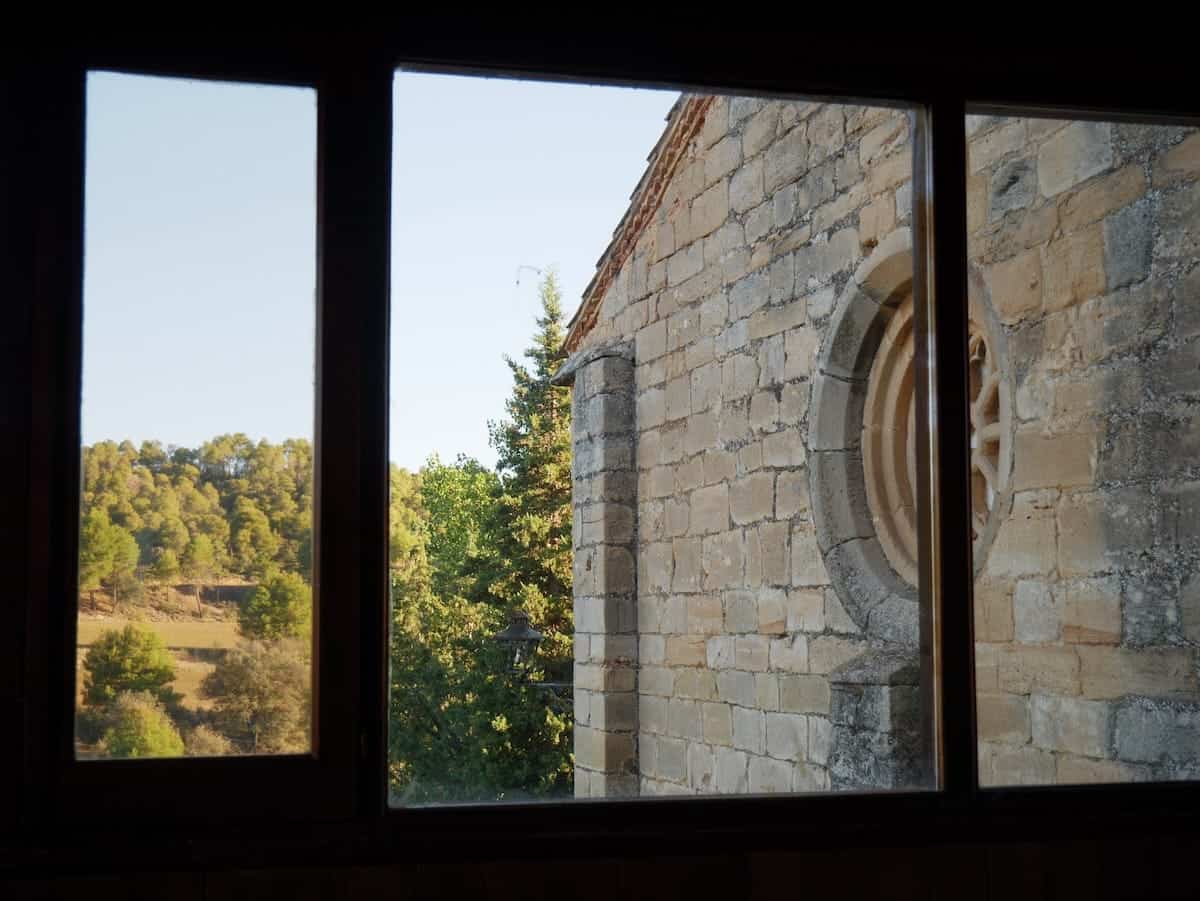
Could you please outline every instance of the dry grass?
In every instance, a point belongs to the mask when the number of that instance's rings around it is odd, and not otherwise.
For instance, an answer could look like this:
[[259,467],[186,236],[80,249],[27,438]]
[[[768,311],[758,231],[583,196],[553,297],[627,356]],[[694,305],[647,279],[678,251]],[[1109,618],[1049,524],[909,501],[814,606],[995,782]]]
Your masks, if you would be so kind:
[[78,622],[77,645],[88,647],[105,631],[122,629],[127,624],[131,622],[160,636],[168,647],[174,649],[225,649],[236,647],[239,639],[236,622],[186,621],[138,622],[119,617],[87,618],[81,616]]

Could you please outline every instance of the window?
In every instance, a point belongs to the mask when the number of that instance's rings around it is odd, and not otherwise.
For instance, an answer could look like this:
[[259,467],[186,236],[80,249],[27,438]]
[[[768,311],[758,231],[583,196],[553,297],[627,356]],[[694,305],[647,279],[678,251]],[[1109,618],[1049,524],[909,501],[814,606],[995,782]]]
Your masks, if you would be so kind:
[[[30,548],[29,691],[46,699],[45,715],[30,726],[30,782],[44,808],[58,816],[88,808],[185,818],[179,810],[246,810],[247,788],[255,787],[256,808],[296,815],[373,813],[383,806],[386,774],[383,714],[386,533],[383,504],[387,489],[386,428],[387,242],[390,68],[396,57],[423,56],[445,65],[510,71],[521,66],[501,51],[456,53],[403,45],[385,64],[323,67],[292,58],[276,66],[219,67],[224,77],[272,78],[315,86],[318,94],[318,264],[316,524],[318,596],[339,598],[317,623],[315,754],[298,759],[143,762],[86,767],[73,762],[71,658],[78,497],[67,474],[77,471],[81,268],[79,175],[82,171],[83,64],[36,85],[24,84],[20,113],[40,154],[26,153],[24,161],[53,191],[19,200],[40,224],[26,266],[35,339],[30,370],[39,404],[30,421]],[[886,79],[870,68],[850,72],[817,52],[812,65],[829,73],[819,84],[764,60],[712,57],[711,67],[657,64],[624,75],[651,80],[745,86],[749,71],[764,85],[853,96],[894,96],[918,107],[911,123],[916,171],[912,201],[915,360],[933,385],[929,444],[892,443],[939,477],[928,489],[934,503],[916,513],[916,529],[931,536],[936,553],[918,562],[917,579],[941,598],[941,625],[917,648],[924,669],[936,674],[925,715],[937,740],[941,793],[915,803],[910,797],[871,799],[872,811],[925,803],[933,811],[946,798],[988,806],[1062,803],[1063,793],[977,792],[977,730],[970,605],[949,602],[970,592],[973,493],[993,504],[1005,491],[1001,480],[972,489],[967,411],[972,395],[969,364],[968,177],[975,177],[962,143],[966,95],[994,104],[1017,97],[1097,107],[1118,88],[1113,76],[1100,72],[1093,81],[1021,78],[1007,97],[974,65],[959,83],[930,79],[926,68]],[[472,822],[547,823],[525,810],[496,815],[472,811],[399,811],[388,820],[402,828]],[[1194,113],[1188,98],[1150,90],[1154,80],[1135,72],[1115,98],[1143,91],[1170,114]],[[612,79],[622,73],[582,48],[579,63],[549,73]],[[988,361],[1014,355],[985,323],[976,384],[989,382]],[[581,804],[579,813],[555,813],[574,824],[601,824],[619,807]],[[680,819],[678,805],[642,804],[638,816],[649,827]],[[1011,477],[1017,485],[1024,456],[1014,439]],[[986,554],[990,565],[1005,540],[999,527]],[[818,802],[862,812],[860,798]],[[1145,792],[1123,795],[1127,807],[1158,796]],[[1038,593],[1025,591],[1028,612],[1038,614]],[[63,261],[61,269],[32,267],[34,259]],[[1015,386],[1009,402],[1019,415],[1020,389]],[[1014,170],[1008,176],[1019,193],[1024,176]],[[1000,399],[990,414],[1003,421]],[[867,511],[880,516],[878,495]]]

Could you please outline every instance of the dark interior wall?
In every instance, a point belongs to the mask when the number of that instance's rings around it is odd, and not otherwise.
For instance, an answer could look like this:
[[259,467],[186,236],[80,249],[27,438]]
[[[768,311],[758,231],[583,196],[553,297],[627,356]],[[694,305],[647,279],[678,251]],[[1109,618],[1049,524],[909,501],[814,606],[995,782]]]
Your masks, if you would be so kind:
[[[69,830],[40,815],[35,781],[42,772],[37,732],[47,722],[45,697],[31,695],[25,680],[48,640],[28,614],[43,602],[30,577],[45,560],[45,485],[30,482],[33,424],[44,406],[32,390],[37,355],[31,324],[39,285],[62,275],[53,257],[34,254],[34,236],[53,235],[56,223],[36,217],[38,194],[54,189],[21,176],[40,153],[19,88],[27,67],[88,54],[97,65],[133,60],[144,70],[181,71],[226,63],[244,76],[284,80],[319,59],[328,67],[383,46],[381,36],[204,37],[154,36],[39,39],[5,47],[0,98],[0,234],[5,324],[0,330],[0,541],[0,623],[0,898],[191,898],[599,897],[780,897],[804,894],[830,898],[1190,898],[1200,896],[1194,855],[1200,852],[1200,821],[1164,798],[1160,817],[1150,795],[1126,796],[1141,812],[1133,821],[1124,817],[1123,802],[1017,808],[985,820],[962,811],[927,817],[853,820],[813,809],[814,822],[729,822],[728,808],[698,809],[698,819],[713,815],[716,831],[627,833],[632,824],[609,822],[603,834],[548,830],[535,835],[440,832],[437,837],[388,832],[370,818],[310,824],[262,821],[251,830],[192,829],[169,821]],[[857,47],[804,35],[674,35],[637,40],[574,35],[489,37],[411,26],[397,39],[405,57],[530,72],[540,68],[610,79],[633,76],[749,89],[779,82],[804,46],[806,62],[830,77],[861,86],[860,95],[912,90],[931,79],[973,79],[979,97],[1043,102],[1047,83],[1081,106],[1116,104],[1179,111],[1192,84],[1191,55],[1116,41],[1017,50],[960,36],[867,35]],[[1120,60],[1121,65],[1096,67],[1101,58]]]

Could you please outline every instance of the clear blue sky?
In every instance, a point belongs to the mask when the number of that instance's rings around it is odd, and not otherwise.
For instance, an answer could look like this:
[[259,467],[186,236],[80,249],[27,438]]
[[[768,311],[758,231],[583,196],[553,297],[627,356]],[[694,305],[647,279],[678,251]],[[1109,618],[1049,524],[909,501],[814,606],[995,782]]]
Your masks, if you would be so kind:
[[[219,433],[238,431],[273,441],[312,434],[315,96],[312,91],[93,74],[88,86],[83,428],[85,443],[107,438],[195,445]],[[558,267],[567,316],[571,315],[638,181],[676,95],[669,93],[401,73],[395,83],[392,293],[391,459],[415,469],[433,452],[450,461],[460,452],[493,464],[485,423],[500,417],[512,384],[502,355],[519,356],[534,333],[538,274],[518,266]]]

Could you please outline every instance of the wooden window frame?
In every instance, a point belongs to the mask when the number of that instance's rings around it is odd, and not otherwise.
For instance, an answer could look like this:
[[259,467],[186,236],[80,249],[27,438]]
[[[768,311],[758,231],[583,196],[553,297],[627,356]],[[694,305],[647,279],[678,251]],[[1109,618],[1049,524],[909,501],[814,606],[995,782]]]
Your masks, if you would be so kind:
[[[121,835],[153,825],[164,841],[193,838],[232,821],[272,821],[293,838],[285,857],[313,840],[336,841],[353,860],[395,857],[477,840],[500,855],[572,837],[572,852],[609,854],[637,848],[639,836],[657,838],[656,852],[721,841],[728,850],[844,842],[847,836],[894,843],[898,836],[1000,836],[1017,824],[1023,835],[1142,834],[1150,824],[1194,825],[1200,783],[986,789],[977,780],[966,403],[966,112],[981,112],[1132,121],[1197,121],[1200,115],[1185,54],[1123,52],[1124,66],[1085,71],[1095,49],[1030,51],[1013,58],[1009,47],[966,53],[961,35],[908,37],[906,57],[896,60],[905,36],[868,37],[851,59],[841,44],[816,36],[802,57],[803,35],[752,35],[740,49],[720,35],[570,38],[434,32],[416,24],[387,37],[100,37],[10,64],[4,114],[26,137],[4,160],[37,189],[8,192],[11,221],[28,224],[31,250],[7,249],[11,283],[23,288],[14,315],[28,318],[28,483],[3,486],[3,495],[26,520],[24,702],[22,823],[38,836],[103,821]],[[919,454],[919,471],[941,475],[923,488],[921,582],[936,597],[956,598],[922,629],[923,670],[938,677],[922,686],[937,741],[938,791],[768,797],[738,796],[389,809],[386,805],[386,561],[388,310],[392,78],[398,67],[435,71],[903,104],[916,109],[913,196],[918,359],[929,360],[935,428]],[[250,759],[77,763],[71,753],[78,484],[84,78],[90,69],[315,87],[318,94],[318,239],[317,596],[338,600],[319,605],[315,667],[315,756]]]

